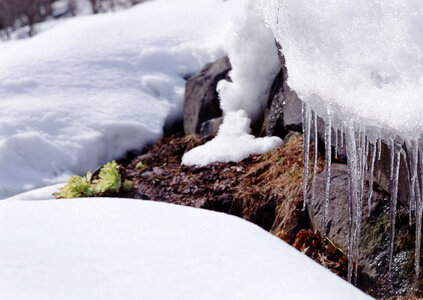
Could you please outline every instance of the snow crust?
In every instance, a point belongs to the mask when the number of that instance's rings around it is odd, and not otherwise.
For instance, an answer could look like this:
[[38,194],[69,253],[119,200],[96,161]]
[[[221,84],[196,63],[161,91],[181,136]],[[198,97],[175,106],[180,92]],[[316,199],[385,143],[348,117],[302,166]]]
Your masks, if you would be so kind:
[[0,43],[0,198],[45,185],[66,181],[67,177],[73,174],[82,174],[106,162],[124,155],[127,151],[137,149],[154,142],[161,136],[164,125],[182,117],[182,111],[185,77],[198,71],[203,65],[225,54],[222,46],[234,10],[239,7],[240,1],[199,0],[158,0],[144,3],[122,12],[68,19],[30,39]]
[[340,128],[341,120],[350,119],[364,125],[370,130],[384,133],[394,138],[396,134],[409,139],[419,137],[423,131],[423,120],[421,116],[423,109],[423,39],[421,34],[423,26],[423,2],[419,0],[361,1],[335,1],[325,2],[323,10],[321,1],[313,0],[262,1],[265,20],[282,46],[288,72],[288,85],[297,92],[300,98],[311,105],[323,118],[327,119],[327,111],[335,112],[333,126]]
[[229,162],[231,161],[238,162],[252,154],[265,153],[270,151],[282,145],[281,139],[276,137],[255,138],[251,133],[250,124],[250,120],[244,110],[239,110],[234,112],[230,112],[226,115],[217,135],[214,139],[201,146],[194,148],[183,156],[182,163],[186,165],[194,165],[203,166],[217,161],[222,162]]
[[92,198],[84,199],[41,201],[0,201],[0,298],[7,299],[201,299],[371,299],[367,295],[319,265],[290,246],[257,226],[238,218],[215,212],[161,203],[126,199],[109,199]]
[[275,77],[281,67],[278,59],[277,50],[272,32],[266,27],[263,21],[261,5],[259,1],[251,0],[244,0],[241,9],[233,21],[226,45],[226,49],[233,69],[229,74],[232,82],[221,80],[217,88],[220,100],[220,105],[224,114],[224,121],[215,139],[186,153],[183,158],[182,163],[188,165],[197,165],[202,166],[216,161],[223,162],[233,161],[238,162],[252,154],[261,154],[272,150],[282,145],[282,140],[277,137],[267,137],[255,139],[250,133],[250,120],[255,122],[263,112],[266,104],[269,91]]

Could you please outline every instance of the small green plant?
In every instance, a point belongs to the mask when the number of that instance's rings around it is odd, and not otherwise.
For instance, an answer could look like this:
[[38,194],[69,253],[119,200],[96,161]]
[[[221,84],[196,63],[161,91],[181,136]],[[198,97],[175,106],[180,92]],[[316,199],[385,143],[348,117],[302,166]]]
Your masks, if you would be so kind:
[[142,169],[146,167],[146,165],[141,162],[140,162],[136,164],[136,168],[138,169]]
[[112,161],[103,166],[100,171],[98,180],[94,180],[94,189],[95,193],[101,193],[110,192],[114,193],[119,191],[121,184],[121,179],[120,175],[118,171],[118,166],[116,162]]
[[126,179],[123,184],[123,188],[125,191],[129,191],[133,188],[133,184],[132,181]]
[[121,185],[121,179],[120,175],[118,171],[118,167],[117,162],[113,161],[104,165],[101,169],[97,180],[92,180],[92,173],[88,171],[85,177],[75,176],[70,177],[68,181],[64,187],[60,189],[60,192],[53,193],[56,198],[72,198],[87,197],[95,195],[99,195],[103,194],[107,192],[115,193],[119,192]]
[[60,189],[60,192],[53,193],[56,198],[75,198],[91,196],[92,195],[91,182],[90,184],[92,175],[91,172],[88,172],[85,177],[75,176],[71,176],[64,187]]

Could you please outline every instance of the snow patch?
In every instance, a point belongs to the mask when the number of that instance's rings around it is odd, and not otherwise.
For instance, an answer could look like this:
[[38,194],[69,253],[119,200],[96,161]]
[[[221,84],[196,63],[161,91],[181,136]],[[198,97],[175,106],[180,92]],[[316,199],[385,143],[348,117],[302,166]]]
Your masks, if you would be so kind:
[[186,153],[183,157],[182,164],[203,166],[215,162],[229,162],[231,161],[238,162],[252,154],[259,154],[269,152],[282,145],[282,140],[277,137],[272,137],[256,138],[251,134],[250,121],[245,111],[239,110],[234,112],[230,112],[226,115],[217,135],[214,139],[203,145],[197,147]]

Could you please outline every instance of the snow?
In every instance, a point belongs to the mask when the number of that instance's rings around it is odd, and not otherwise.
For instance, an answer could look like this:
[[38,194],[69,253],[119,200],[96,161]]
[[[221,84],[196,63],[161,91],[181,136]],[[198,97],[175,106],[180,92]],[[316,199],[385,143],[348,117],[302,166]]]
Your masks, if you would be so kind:
[[265,153],[273,150],[282,145],[281,139],[277,137],[272,137],[256,138],[251,133],[250,124],[250,120],[244,110],[239,110],[234,112],[230,112],[226,115],[222,124],[219,129],[217,136],[212,140],[187,152],[183,157],[182,164],[203,166],[215,162],[238,162],[252,154]]
[[65,182],[57,184],[51,185],[21,193],[5,199],[3,200],[14,200],[18,201],[27,200],[25,201],[31,200],[29,201],[36,200],[49,200],[56,199],[54,195],[53,194],[59,191],[59,189],[64,187],[66,183],[67,182]]
[[124,11],[92,16],[83,16],[65,20],[30,39],[0,43],[0,198],[38,187],[65,181],[71,174],[82,174],[108,161],[121,157],[129,150],[140,150],[145,146],[156,141],[162,134],[163,126],[181,117],[185,82],[184,78],[196,72],[204,65],[224,55],[223,45],[233,12],[239,7],[240,1],[202,0],[158,0],[146,2]]
[[288,85],[297,92],[302,100],[307,102],[325,118],[326,110],[335,111],[335,126],[340,128],[340,121],[350,119],[365,125],[375,131],[382,131],[393,138],[397,133],[404,138],[418,138],[423,130],[423,120],[420,115],[423,110],[423,39],[421,33],[423,26],[423,2],[419,0],[361,1],[331,1],[325,4],[323,9],[320,1],[314,0],[270,0],[263,2],[265,20],[282,46],[288,71]]
[[237,16],[233,21],[226,45],[226,49],[233,69],[229,74],[232,82],[223,80],[218,83],[218,89],[220,104],[224,114],[224,121],[216,137],[206,144],[193,149],[184,155],[182,163],[188,165],[197,165],[202,166],[214,162],[226,162],[233,161],[238,162],[252,154],[261,154],[273,150],[282,145],[282,140],[277,137],[254,138],[250,133],[250,120],[255,123],[264,110],[270,89],[276,75],[280,70],[281,66],[278,57],[277,50],[272,32],[266,27],[262,19],[260,1],[246,0]]
[[255,225],[241,219],[221,213],[161,203],[126,199],[111,199],[92,198],[48,201],[0,201],[0,298],[7,299],[211,299],[371,299],[367,295],[338,277],[274,236]]

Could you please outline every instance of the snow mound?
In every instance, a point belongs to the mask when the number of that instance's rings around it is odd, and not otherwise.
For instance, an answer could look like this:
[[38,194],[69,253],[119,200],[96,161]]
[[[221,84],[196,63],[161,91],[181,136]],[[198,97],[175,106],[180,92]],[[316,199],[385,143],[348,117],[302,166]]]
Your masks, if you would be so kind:
[[193,149],[184,155],[182,163],[188,165],[205,165],[216,161],[223,162],[233,161],[238,162],[252,154],[259,154],[270,151],[281,145],[282,141],[278,137],[256,139],[250,133],[250,120],[255,122],[264,111],[269,91],[276,75],[281,67],[278,59],[277,50],[272,33],[265,25],[262,18],[260,2],[253,0],[245,0],[241,10],[233,21],[231,30],[226,45],[226,49],[233,69],[229,74],[232,82],[223,80],[218,83],[218,89],[220,100],[220,105],[224,114],[224,121],[215,139],[204,145]]
[[0,198],[45,185],[66,181],[65,178],[73,174],[82,174],[112,159],[121,157],[128,151],[141,148],[147,144],[155,142],[161,135],[164,125],[182,117],[182,112],[185,78],[199,70],[203,65],[224,55],[222,46],[233,11],[239,6],[239,1],[201,0],[158,0],[143,3],[125,11],[101,15],[79,17],[67,20],[31,39],[0,43]]
[[333,125],[339,127],[340,121],[349,119],[374,128],[378,131],[390,132],[391,138],[398,134],[405,138],[418,138],[423,130],[423,120],[421,116],[423,109],[423,41],[421,32],[423,27],[423,2],[419,0],[391,1],[335,1],[325,2],[323,10],[321,1],[313,0],[262,1],[265,20],[282,46],[288,72],[288,85],[296,91],[302,100],[307,102],[325,118],[327,110],[335,112]]
[[259,154],[269,152],[282,145],[282,140],[277,137],[273,137],[255,138],[251,133],[250,124],[250,120],[244,110],[240,110],[235,112],[231,112],[226,115],[217,135],[214,139],[203,145],[197,147],[186,153],[183,157],[182,164],[203,166],[215,162],[238,162],[252,154]]
[[0,298],[7,299],[211,299],[370,299],[365,294],[280,240],[254,225],[236,217],[214,212],[160,203],[126,199],[111,199],[92,198],[81,199],[42,201],[0,201],[0,269]]

